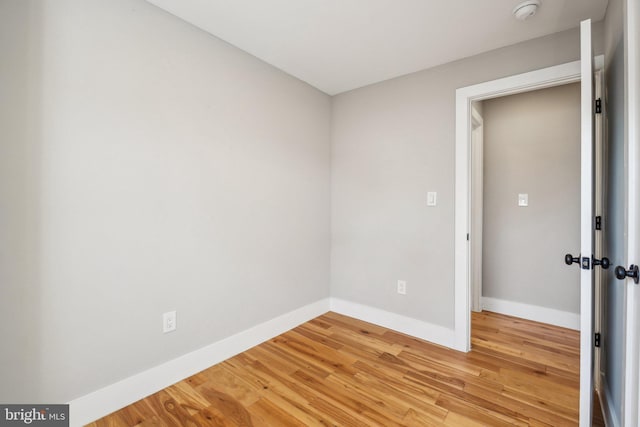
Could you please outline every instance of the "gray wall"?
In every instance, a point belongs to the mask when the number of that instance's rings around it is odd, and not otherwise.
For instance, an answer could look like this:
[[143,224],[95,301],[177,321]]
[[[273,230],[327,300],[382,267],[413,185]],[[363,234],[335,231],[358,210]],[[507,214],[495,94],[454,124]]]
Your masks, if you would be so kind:
[[623,25],[622,0],[609,0],[605,23],[606,91],[607,142],[605,161],[605,195],[603,219],[604,255],[610,259],[613,267],[604,273],[603,287],[604,305],[601,355],[603,359],[602,367],[604,375],[603,387],[608,400],[610,410],[619,421],[621,419],[623,376],[622,365],[620,361],[624,360],[624,308],[626,304],[624,286],[614,275],[614,266],[625,265],[626,256],[625,251],[626,244],[625,227],[626,216],[625,155],[625,73],[624,45],[622,34]]
[[[0,348],[0,402],[65,402],[329,295],[330,235],[330,97],[140,0],[8,0],[0,2],[0,183],[0,325],[3,342]],[[178,331],[165,335],[161,334],[161,312],[178,310]]]
[[[579,268],[568,268],[563,260],[567,251],[578,257],[580,245],[580,84],[566,85],[484,101],[484,196],[483,237],[483,296],[576,313],[580,312]],[[518,207],[518,193],[529,193],[529,207]]]
[[[333,296],[372,306],[446,327],[454,328],[454,216],[455,90],[461,87],[579,59],[579,32],[571,30],[476,56],[338,95],[333,98],[332,125],[332,248],[331,292]],[[595,52],[602,53],[602,25],[594,26]],[[438,207],[426,207],[427,191],[438,191]],[[397,279],[407,280],[407,296],[396,294]]]

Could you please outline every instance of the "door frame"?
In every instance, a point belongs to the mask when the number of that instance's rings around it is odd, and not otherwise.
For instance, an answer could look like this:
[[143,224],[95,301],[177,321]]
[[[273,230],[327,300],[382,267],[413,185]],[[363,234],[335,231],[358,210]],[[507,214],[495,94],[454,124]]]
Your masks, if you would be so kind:
[[[456,135],[455,158],[455,181],[454,288],[455,313],[454,322],[454,349],[468,353],[471,348],[471,328],[470,247],[468,237],[470,226],[471,192],[471,103],[488,99],[557,86],[580,81],[581,60],[563,64],[456,89]],[[604,68],[604,57],[600,55],[594,58],[596,71]]]

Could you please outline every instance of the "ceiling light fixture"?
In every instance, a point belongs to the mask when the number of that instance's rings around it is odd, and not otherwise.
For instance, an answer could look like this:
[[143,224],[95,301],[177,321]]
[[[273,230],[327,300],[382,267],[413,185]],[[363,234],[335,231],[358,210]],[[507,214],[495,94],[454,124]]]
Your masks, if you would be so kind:
[[541,4],[540,0],[526,0],[517,5],[513,10],[513,14],[518,20],[523,21],[536,14],[537,11]]

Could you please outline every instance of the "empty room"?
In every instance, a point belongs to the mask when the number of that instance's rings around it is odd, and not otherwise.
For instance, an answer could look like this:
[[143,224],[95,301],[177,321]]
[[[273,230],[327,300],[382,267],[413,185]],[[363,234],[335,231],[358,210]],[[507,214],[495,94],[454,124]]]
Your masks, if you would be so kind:
[[640,6],[636,0],[505,0],[438,2],[431,0],[274,1],[166,0],[0,0],[0,419],[0,425],[119,426],[636,426],[640,425],[640,289]]

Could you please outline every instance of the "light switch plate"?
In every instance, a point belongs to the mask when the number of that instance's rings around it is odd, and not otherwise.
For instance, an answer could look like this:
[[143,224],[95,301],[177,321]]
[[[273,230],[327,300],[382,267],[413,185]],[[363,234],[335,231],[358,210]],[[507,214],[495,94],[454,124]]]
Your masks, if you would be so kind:
[[406,281],[402,280],[398,280],[397,283],[397,293],[402,295],[406,295],[406,288],[407,284]]
[[528,194],[520,193],[522,194],[518,194],[518,206],[523,207],[529,206],[528,205]]
[[436,206],[437,204],[437,192],[428,192],[427,195],[427,205],[430,206]]

